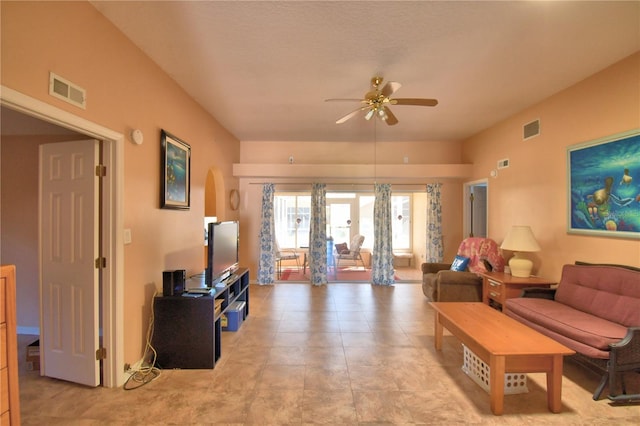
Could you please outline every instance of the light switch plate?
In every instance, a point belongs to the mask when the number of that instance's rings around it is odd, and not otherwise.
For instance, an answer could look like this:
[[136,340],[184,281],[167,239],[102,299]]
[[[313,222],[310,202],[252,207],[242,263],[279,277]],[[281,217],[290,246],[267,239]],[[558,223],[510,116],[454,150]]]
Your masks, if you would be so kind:
[[132,240],[132,236],[131,229],[124,229],[124,244],[131,244]]

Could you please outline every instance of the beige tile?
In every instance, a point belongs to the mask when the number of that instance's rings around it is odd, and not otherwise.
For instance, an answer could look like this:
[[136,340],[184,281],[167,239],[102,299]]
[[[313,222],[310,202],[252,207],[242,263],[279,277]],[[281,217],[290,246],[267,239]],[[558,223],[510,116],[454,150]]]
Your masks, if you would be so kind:
[[334,347],[330,346],[322,347],[310,346],[304,349],[304,355],[305,365],[312,366],[330,368],[338,368],[347,367],[345,355],[342,347]]
[[[91,388],[41,376],[36,372],[26,370],[24,361],[26,345],[39,337],[19,335],[20,384],[22,425],[33,425],[232,424],[322,424],[343,425],[360,424],[511,425],[518,426],[640,424],[640,406],[612,406],[608,400],[593,401],[591,397],[600,377],[567,360],[564,364],[562,414],[549,413],[546,403],[546,376],[538,373],[528,375],[529,393],[505,396],[503,416],[492,416],[489,406],[489,395],[461,371],[462,349],[460,342],[449,333],[445,333],[442,351],[434,351],[433,312],[423,296],[420,285],[397,285],[385,288],[362,284],[331,284],[317,288],[302,283],[270,286],[251,286],[251,310],[249,318],[237,332],[225,332],[222,336],[222,356],[214,370],[163,370],[159,378],[135,390]],[[639,387],[635,380],[628,380],[629,386]]]
[[413,418],[410,410],[403,397],[403,392],[395,391],[377,391],[370,390],[366,391],[354,391],[354,401],[358,419],[359,422],[374,423],[408,424],[413,422]]
[[380,391],[378,390],[394,391],[399,389],[395,379],[394,371],[395,367],[391,366],[375,366],[349,365],[349,375],[351,383],[351,388],[354,390],[371,390]]
[[251,403],[245,420],[247,424],[258,424],[262,425],[269,424],[273,425],[292,424],[300,424],[302,420],[303,390],[296,390],[262,389],[257,392],[255,397]]
[[344,347],[373,347],[377,346],[377,343],[374,334],[370,332],[342,332],[342,338]]
[[295,365],[271,365],[264,370],[259,380],[258,387],[259,390],[268,389],[283,389],[300,390],[304,389],[305,383],[305,366]]
[[305,365],[305,359],[304,354],[305,350],[304,347],[275,347],[270,349],[270,354],[266,365]]
[[307,366],[305,371],[304,384],[304,390],[310,390],[323,391],[348,390],[350,393],[351,387],[351,383],[348,370],[346,366],[342,367],[337,367],[334,365],[322,366],[324,367],[312,366]]
[[306,389],[304,392],[302,414],[302,423],[307,424],[349,425],[352,424],[357,424],[357,417],[352,392],[348,389],[339,390],[333,389],[329,392],[321,390]]

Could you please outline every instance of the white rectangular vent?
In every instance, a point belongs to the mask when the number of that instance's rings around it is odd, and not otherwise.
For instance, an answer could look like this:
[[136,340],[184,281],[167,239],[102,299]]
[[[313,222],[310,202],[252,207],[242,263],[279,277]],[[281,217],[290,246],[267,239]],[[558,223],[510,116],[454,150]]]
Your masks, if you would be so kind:
[[50,74],[49,93],[50,95],[63,100],[86,110],[86,90],[51,72]]
[[534,137],[538,136],[540,133],[540,121],[541,120],[537,119],[533,121],[524,125],[523,128],[523,140],[527,140]]
[[503,169],[509,167],[509,159],[502,159],[497,162],[497,168],[499,169]]

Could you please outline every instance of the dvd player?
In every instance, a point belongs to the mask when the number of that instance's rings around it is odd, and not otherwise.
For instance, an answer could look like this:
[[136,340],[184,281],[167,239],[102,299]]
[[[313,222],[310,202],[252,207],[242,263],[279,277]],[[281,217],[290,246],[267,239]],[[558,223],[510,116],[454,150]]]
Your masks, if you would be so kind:
[[210,288],[190,288],[192,289],[187,289],[187,293],[196,294],[208,294],[210,293],[212,289]]

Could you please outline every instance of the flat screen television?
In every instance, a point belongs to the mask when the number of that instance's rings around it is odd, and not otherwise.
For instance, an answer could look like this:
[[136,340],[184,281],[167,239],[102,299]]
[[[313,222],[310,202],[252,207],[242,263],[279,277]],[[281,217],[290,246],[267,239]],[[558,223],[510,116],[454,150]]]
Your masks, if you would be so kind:
[[205,281],[208,286],[213,286],[226,278],[230,275],[237,269],[239,261],[239,223],[236,221],[228,221],[224,222],[208,223],[207,256],[207,265],[205,273]]

